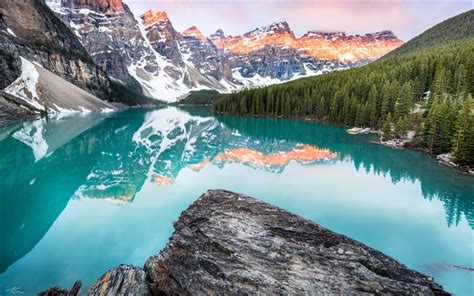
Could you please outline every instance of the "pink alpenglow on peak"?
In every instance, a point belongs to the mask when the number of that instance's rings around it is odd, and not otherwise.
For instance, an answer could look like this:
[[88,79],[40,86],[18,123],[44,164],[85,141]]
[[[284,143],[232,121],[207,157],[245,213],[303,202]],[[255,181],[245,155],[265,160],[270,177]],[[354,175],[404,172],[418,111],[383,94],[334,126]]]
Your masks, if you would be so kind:
[[163,11],[158,11],[154,12],[151,10],[149,10],[145,12],[142,17],[143,21],[144,24],[148,26],[156,23],[160,23],[167,22],[169,21],[167,13]]
[[185,36],[189,36],[200,40],[202,43],[206,42],[207,39],[202,33],[196,26],[191,26],[191,27],[185,30],[182,34]]

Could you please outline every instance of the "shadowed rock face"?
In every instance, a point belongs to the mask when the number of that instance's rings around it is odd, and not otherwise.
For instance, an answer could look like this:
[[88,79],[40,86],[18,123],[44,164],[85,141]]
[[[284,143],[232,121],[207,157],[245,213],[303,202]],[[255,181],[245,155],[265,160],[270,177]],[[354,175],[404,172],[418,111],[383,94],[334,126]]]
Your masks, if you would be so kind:
[[[18,1],[14,0],[1,0],[0,5],[0,29],[0,50],[0,89],[3,89],[12,83],[21,73],[21,67],[20,56],[36,62],[53,73],[101,98],[105,98],[110,86],[106,73],[93,63],[82,45],[73,34],[49,9],[43,1],[31,0]],[[7,27],[12,33],[6,32]]]
[[39,115],[39,114],[35,112],[40,112],[20,100],[0,90],[0,127],[6,126],[13,122],[25,120],[29,120],[33,119]]
[[108,272],[89,289],[88,295],[125,295],[131,293],[135,295],[186,295],[190,294],[203,295],[220,293],[227,294],[335,294],[353,295],[362,293],[402,295],[450,295],[429,277],[408,268],[391,258],[350,238],[337,234],[303,218],[250,197],[222,190],[210,190],[204,194],[183,213],[175,224],[175,231],[165,249],[159,254],[149,258],[143,269],[122,265]]

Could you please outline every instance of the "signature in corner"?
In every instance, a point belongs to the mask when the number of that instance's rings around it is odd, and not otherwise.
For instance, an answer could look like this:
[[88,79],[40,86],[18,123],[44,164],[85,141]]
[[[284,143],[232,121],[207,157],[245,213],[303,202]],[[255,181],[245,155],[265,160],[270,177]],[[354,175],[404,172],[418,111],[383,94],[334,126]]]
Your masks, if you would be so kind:
[[[21,291],[20,287],[13,287],[11,288],[6,290],[6,292],[10,295],[20,295],[25,293]],[[0,295],[1,296],[1,293]]]

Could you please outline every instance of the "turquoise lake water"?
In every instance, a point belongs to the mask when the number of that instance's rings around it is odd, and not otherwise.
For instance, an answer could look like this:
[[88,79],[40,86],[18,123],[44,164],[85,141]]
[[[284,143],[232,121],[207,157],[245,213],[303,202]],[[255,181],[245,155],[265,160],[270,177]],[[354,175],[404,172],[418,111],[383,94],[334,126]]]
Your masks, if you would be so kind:
[[429,156],[413,151],[393,149],[370,143],[374,138],[369,135],[348,135],[342,127],[286,119],[246,118],[213,115],[209,110],[201,108],[180,109],[170,107],[156,110],[133,109],[115,113],[40,120],[18,124],[0,130],[0,295],[6,295],[10,289],[29,295],[56,284],[69,289],[77,279],[86,287],[108,270],[122,263],[142,266],[148,257],[159,252],[166,244],[173,231],[172,223],[197,197],[208,189],[223,188],[250,195],[308,218],[332,230],[352,237],[395,258],[409,267],[432,276],[449,291],[461,295],[474,295],[474,178],[463,175],[437,163]]

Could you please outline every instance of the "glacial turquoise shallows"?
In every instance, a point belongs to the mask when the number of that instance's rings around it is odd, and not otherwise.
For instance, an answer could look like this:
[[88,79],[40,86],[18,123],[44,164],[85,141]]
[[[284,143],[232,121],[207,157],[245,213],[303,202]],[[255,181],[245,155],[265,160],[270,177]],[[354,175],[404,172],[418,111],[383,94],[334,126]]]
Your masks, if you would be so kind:
[[465,176],[438,164],[430,157],[414,151],[391,149],[370,143],[374,136],[362,135],[348,135],[343,128],[295,120],[213,116],[209,110],[196,108],[183,110],[170,107],[157,110],[132,110],[116,113],[57,119],[44,119],[11,126],[0,131],[0,294],[5,295],[7,290],[13,288],[28,295],[56,284],[69,288],[77,280],[82,280],[85,288],[109,269],[121,263],[143,265],[148,257],[159,252],[166,244],[173,230],[172,223],[201,194],[211,188],[224,188],[253,196],[308,218],[332,230],[349,236],[394,257],[410,267],[431,275],[448,290],[459,295],[473,295],[473,269],[474,178]]

